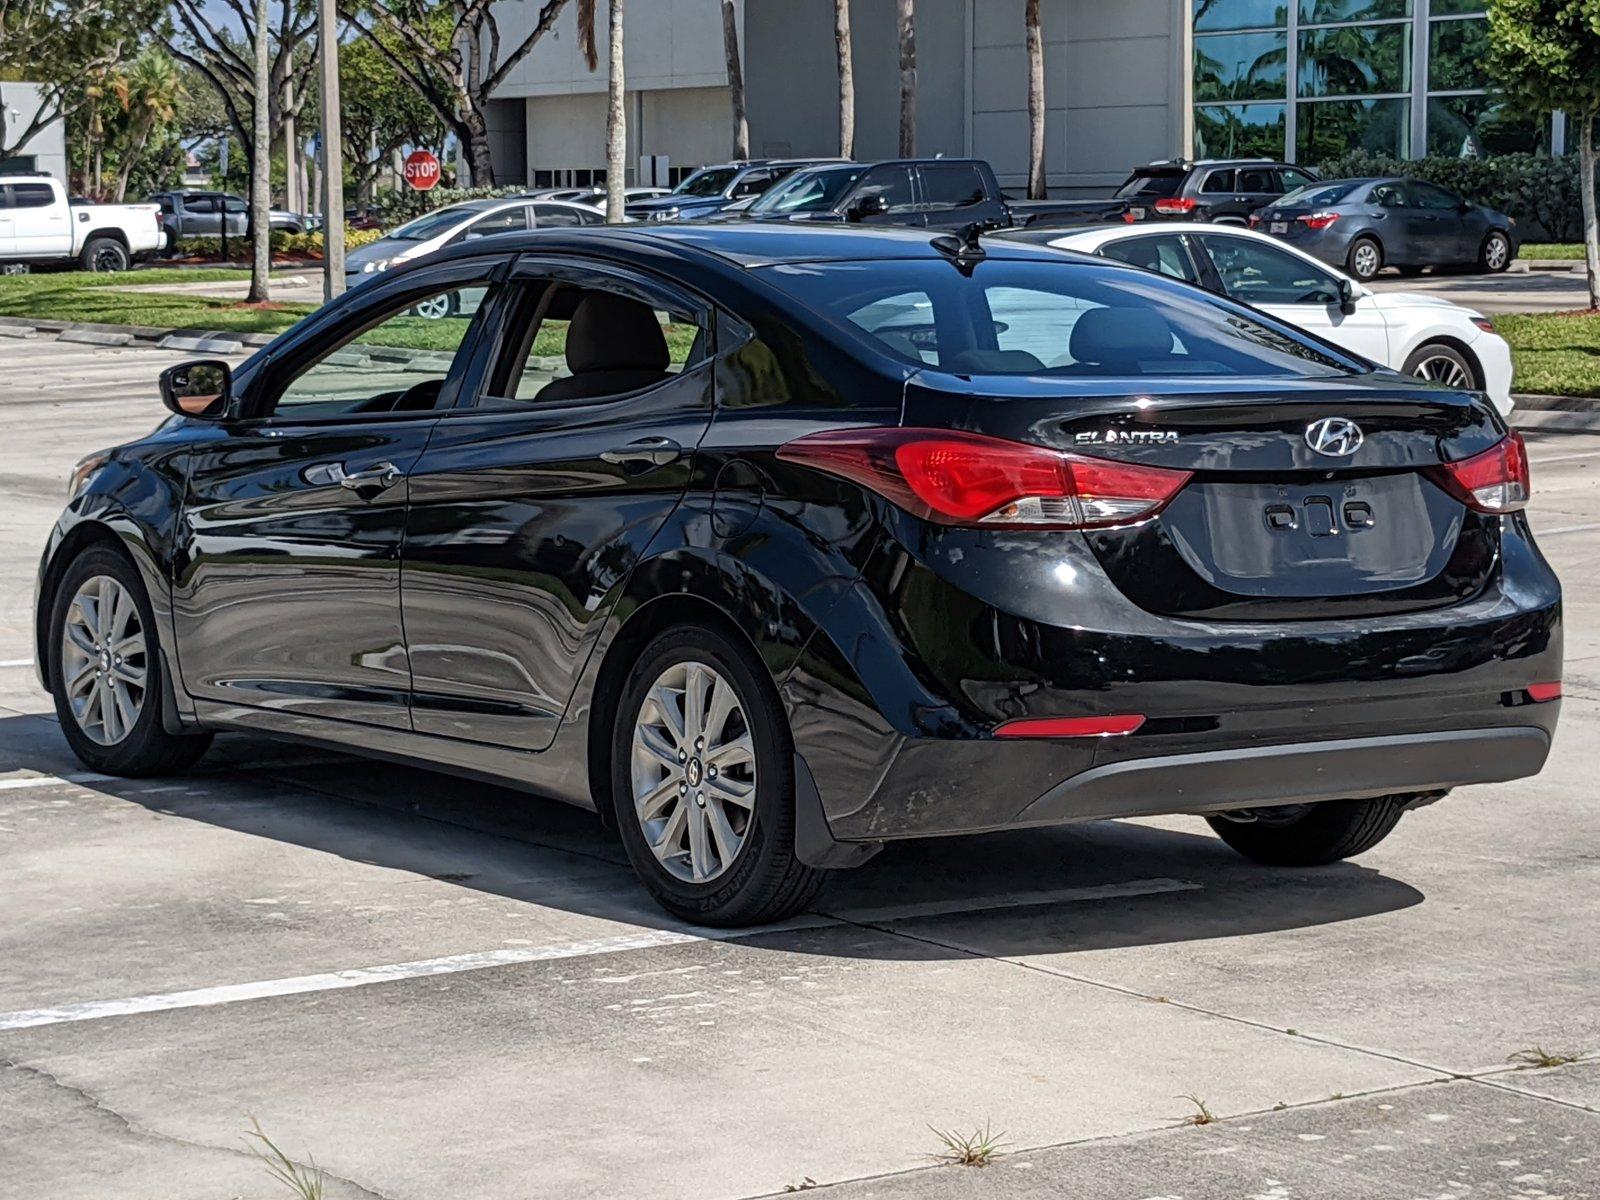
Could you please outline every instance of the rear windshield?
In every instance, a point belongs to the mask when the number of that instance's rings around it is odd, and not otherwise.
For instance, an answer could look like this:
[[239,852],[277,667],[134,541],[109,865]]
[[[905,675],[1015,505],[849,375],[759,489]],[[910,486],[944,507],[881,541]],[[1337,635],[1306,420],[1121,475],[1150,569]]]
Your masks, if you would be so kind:
[[1259,321],[1239,306],[1146,272],[1107,265],[990,259],[977,263],[968,275],[947,261],[935,259],[783,264],[762,269],[769,279],[806,305],[906,362],[959,374],[1034,376],[1319,377],[1363,373],[1365,368],[1322,344]]
[[1299,188],[1287,194],[1273,204],[1273,207],[1306,206],[1326,206],[1341,203],[1361,184],[1349,182],[1330,184],[1315,184]]
[[689,176],[674,189],[673,194],[700,197],[719,197],[738,172],[734,167],[704,169]]
[[1175,169],[1156,171],[1135,171],[1114,195],[1115,199],[1140,198],[1158,198],[1172,196],[1178,191],[1187,172]]

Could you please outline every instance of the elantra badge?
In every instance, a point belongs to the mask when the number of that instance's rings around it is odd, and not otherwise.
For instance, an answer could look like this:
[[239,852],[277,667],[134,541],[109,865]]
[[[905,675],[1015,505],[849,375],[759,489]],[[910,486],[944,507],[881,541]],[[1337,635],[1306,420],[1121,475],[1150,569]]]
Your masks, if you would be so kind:
[[1148,430],[1122,430],[1112,429],[1107,431],[1080,432],[1075,435],[1075,442],[1080,445],[1094,445],[1099,446],[1177,444],[1180,438],[1176,431]]
[[1306,428],[1305,435],[1306,444],[1316,453],[1331,457],[1346,457],[1352,454],[1363,444],[1364,436],[1359,426],[1349,419],[1341,417],[1327,417],[1314,422]]

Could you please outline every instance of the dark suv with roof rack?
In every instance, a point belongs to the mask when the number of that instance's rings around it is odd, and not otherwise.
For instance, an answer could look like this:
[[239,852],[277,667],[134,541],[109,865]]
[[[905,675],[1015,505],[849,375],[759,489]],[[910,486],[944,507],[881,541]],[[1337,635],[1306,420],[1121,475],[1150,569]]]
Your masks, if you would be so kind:
[[1319,177],[1309,169],[1263,159],[1221,159],[1192,162],[1180,159],[1152,163],[1135,169],[1113,197],[1128,204],[1123,219],[1127,222],[1188,220],[1245,226],[1251,213],[1287,193],[1317,181]]

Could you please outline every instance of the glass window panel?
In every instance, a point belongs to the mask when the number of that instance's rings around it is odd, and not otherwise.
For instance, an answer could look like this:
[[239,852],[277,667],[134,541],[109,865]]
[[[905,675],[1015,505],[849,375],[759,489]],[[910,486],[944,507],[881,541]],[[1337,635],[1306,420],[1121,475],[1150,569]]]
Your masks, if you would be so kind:
[[1488,86],[1489,80],[1483,65],[1488,56],[1489,44],[1487,19],[1439,20],[1431,22],[1429,50],[1429,90],[1437,91],[1479,89]]
[[1551,124],[1548,115],[1533,116],[1511,107],[1498,98],[1483,94],[1430,98],[1427,111],[1427,154],[1469,158],[1516,152],[1549,153]]
[[1412,7],[1411,0],[1299,0],[1299,17],[1302,24],[1318,24],[1334,22],[1398,18],[1411,15]]
[[1286,0],[1193,0],[1193,25],[1197,32],[1259,28],[1284,28],[1287,22],[1288,6]]
[[1431,0],[1430,11],[1433,16],[1469,14],[1481,14],[1485,12],[1487,7],[1485,0]]
[[1309,163],[1326,161],[1354,149],[1400,157],[1410,157],[1410,103],[1405,99],[1302,102],[1298,108],[1296,160]]
[[1299,95],[1303,97],[1362,95],[1410,90],[1411,27],[1408,23],[1364,26],[1343,26],[1309,31],[1299,34]]
[[1195,39],[1194,97],[1197,102],[1283,99],[1287,94],[1286,75],[1287,35],[1274,32],[1200,37]]
[[1281,159],[1285,151],[1286,124],[1284,104],[1198,106],[1195,111],[1195,150],[1198,157],[1258,157]]

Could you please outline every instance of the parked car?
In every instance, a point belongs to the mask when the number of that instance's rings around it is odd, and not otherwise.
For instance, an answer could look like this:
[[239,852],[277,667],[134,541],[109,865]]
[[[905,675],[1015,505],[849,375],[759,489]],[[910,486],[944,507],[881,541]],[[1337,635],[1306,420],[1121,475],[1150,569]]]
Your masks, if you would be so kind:
[[[80,462],[40,567],[35,656],[71,747],[90,770],[131,776],[173,772],[199,759],[215,731],[265,731],[501,781],[598,810],[661,905],[694,923],[755,924],[803,909],[829,869],[859,864],[890,840],[1163,813],[1202,814],[1232,847],[1261,862],[1302,868],[1359,854],[1456,785],[1509,781],[1541,770],[1557,720],[1562,668],[1560,586],[1529,531],[1527,457],[1519,437],[1477,393],[1433,387],[1371,365],[1270,315],[1163,276],[1045,247],[896,230],[700,225],[578,228],[459,243],[332,301],[239,367],[203,360],[167,369],[161,391],[172,414],[154,433]],[[488,298],[418,349],[408,313],[429,298],[466,291]]]
[[561,201],[533,201],[523,198],[471,200],[431,211],[391,231],[378,240],[349,251],[346,256],[347,281],[352,285],[395,266],[457,243],[499,233],[526,231],[530,229],[604,224],[604,211],[593,206]]
[[[160,208],[166,250],[171,251],[179,240],[204,237],[220,237],[225,227],[229,237],[246,235],[249,222],[249,204],[244,198],[222,192],[208,191],[171,191],[152,194],[149,200]],[[308,229],[308,223],[304,214],[274,208],[268,210],[271,230],[300,234]]]
[[839,160],[816,159],[761,159],[706,167],[690,175],[668,194],[629,203],[625,215],[638,220],[657,221],[696,220],[714,216],[736,202],[758,196],[798,169],[820,162]]
[[1252,212],[1286,192],[1317,180],[1315,172],[1266,159],[1211,159],[1196,161],[1178,159],[1153,162],[1135,169],[1109,198],[1051,202],[1055,209],[1049,223],[1056,225],[1082,225],[1108,222],[1189,221],[1245,226]]
[[1253,215],[1251,224],[1323,260],[1343,267],[1358,280],[1369,281],[1385,266],[1395,266],[1404,274],[1418,274],[1425,268],[1475,268],[1487,272],[1505,271],[1520,249],[1514,218],[1473,202],[1434,184],[1411,178],[1334,180],[1294,191]]
[[1248,229],[1168,224],[1135,227],[1107,227],[1057,234],[1020,232],[1022,238],[1045,240],[1055,247],[1093,253],[1186,281],[1258,308],[1377,363],[1453,388],[1485,391],[1503,417],[1511,412],[1512,355],[1509,347],[1485,315],[1435,295],[1373,291],[1293,247]]
[[7,274],[23,273],[36,266],[73,264],[90,271],[121,271],[162,245],[157,209],[152,205],[108,205],[72,203],[63,185],[50,175],[0,175],[0,268]]
[[1041,222],[1051,224],[1077,211],[1073,201],[1019,201],[1006,198],[989,163],[980,159],[932,158],[862,163],[832,163],[800,170],[754,201],[743,212],[726,214],[729,220],[825,222],[955,229],[975,224],[989,230]]

